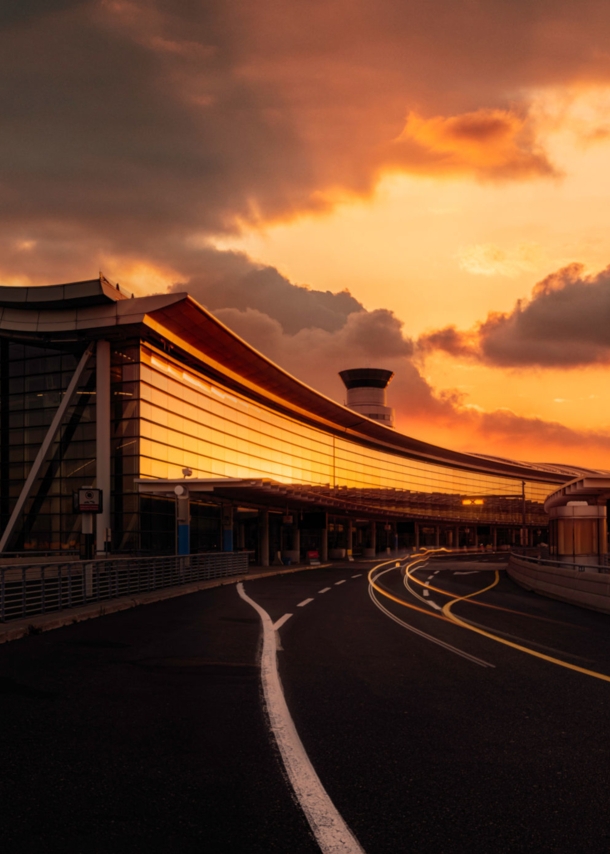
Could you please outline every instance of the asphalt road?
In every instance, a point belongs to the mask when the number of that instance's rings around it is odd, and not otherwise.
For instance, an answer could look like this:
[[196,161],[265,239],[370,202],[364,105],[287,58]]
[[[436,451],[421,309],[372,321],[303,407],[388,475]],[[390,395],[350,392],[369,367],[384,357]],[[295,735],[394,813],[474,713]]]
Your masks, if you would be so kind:
[[[372,601],[364,567],[354,564],[246,582],[245,589],[275,620],[292,613],[280,629],[280,671],[288,705],[301,739],[330,797],[367,852],[605,852],[610,850],[609,744],[607,735],[610,682],[562,666],[562,662],[599,674],[610,674],[610,617],[539,597],[516,586],[495,563],[435,562],[415,572],[406,589],[402,571],[387,572],[378,582],[398,602],[376,593],[387,614]],[[0,739],[3,846],[6,851],[141,852],[317,852],[302,813],[291,797],[262,709],[257,662],[260,633],[258,616],[231,585],[139,608],[0,646]],[[451,613],[494,638],[444,619],[442,608],[453,598],[475,594],[487,586],[487,592],[452,605]]]

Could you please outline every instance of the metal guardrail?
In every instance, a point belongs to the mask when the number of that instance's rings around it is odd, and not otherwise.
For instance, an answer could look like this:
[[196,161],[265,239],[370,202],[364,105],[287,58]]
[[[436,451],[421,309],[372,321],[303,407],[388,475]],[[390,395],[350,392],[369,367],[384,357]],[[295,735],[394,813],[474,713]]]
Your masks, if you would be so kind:
[[147,558],[114,558],[86,561],[72,561],[0,566],[0,622],[46,613],[56,612],[84,605],[169,587],[185,585],[193,582],[244,574],[248,572],[248,554],[235,552],[214,553]]
[[607,555],[605,564],[578,564],[571,562],[553,560],[539,556],[522,554],[517,552],[511,552],[511,556],[534,566],[547,566],[556,568],[573,570],[577,572],[583,572],[587,571],[608,574],[610,573],[610,567],[607,562]]

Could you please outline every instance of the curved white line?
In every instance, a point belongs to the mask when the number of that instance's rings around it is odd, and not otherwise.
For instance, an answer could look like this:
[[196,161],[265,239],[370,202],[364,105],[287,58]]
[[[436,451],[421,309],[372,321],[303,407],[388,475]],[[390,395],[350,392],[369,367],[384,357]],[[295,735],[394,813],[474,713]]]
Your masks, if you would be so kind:
[[297,732],[286,703],[277,666],[276,634],[269,614],[257,603],[246,594],[242,583],[238,583],[237,589],[240,596],[257,611],[261,619],[263,631],[263,645],[261,657],[261,676],[267,713],[270,726],[277,743],[289,780],[323,854],[365,854],[363,850],[335,807],[323,786],[308,756]]

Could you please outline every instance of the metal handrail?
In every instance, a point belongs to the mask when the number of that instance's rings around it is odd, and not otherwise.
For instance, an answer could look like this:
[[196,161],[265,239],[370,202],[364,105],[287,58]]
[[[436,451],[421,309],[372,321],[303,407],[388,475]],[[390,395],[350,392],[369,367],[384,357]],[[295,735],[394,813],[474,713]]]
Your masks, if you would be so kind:
[[128,595],[134,595],[168,587],[181,586],[194,582],[246,574],[248,570],[248,554],[239,552],[212,552],[181,556],[167,556],[148,558],[108,558],[85,561],[63,561],[5,565],[0,567],[0,622],[68,609]]
[[570,562],[554,560],[540,556],[520,554],[516,552],[511,552],[511,556],[536,566],[547,566],[556,568],[573,570],[579,572],[589,571],[604,574],[610,573],[610,567],[606,564],[578,564],[574,562]]

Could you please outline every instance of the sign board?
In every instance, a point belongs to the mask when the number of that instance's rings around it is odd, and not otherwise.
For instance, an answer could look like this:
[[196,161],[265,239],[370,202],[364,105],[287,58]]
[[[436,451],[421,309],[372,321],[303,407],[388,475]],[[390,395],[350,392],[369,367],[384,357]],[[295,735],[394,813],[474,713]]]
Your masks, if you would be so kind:
[[78,490],[77,499],[78,512],[85,513],[101,513],[103,508],[102,499],[102,490],[97,488],[90,488],[86,487]]
[[306,554],[308,559],[319,559],[319,554],[318,550],[308,550]]

